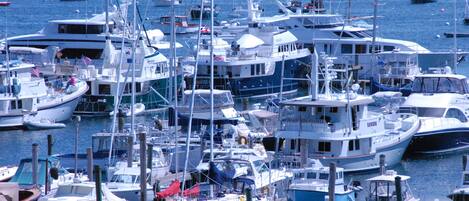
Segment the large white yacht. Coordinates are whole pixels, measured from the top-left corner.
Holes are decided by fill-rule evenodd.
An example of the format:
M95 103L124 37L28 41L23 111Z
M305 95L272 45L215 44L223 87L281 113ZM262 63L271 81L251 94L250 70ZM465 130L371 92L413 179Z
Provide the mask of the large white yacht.
M121 92L117 92L118 77L120 77L120 87L124 97L121 102L124 107L130 107L130 78L131 74L129 70L132 62L132 43L136 43L137 49L136 68L136 102L144 104L146 110L154 109L162 104L166 104L166 100L170 78L168 59L159 51L159 47L166 50L169 46L162 41L163 33L158 30L141 31L140 37L132 37L130 33L131 28L124 19L126 19L128 3L122 3L119 10L115 7L109 13L109 23L106 25L105 13L98 14L88 19L52 20L38 33L11 37L3 41L3 49L6 43L9 47L29 47L47 49L51 57L52 68L41 69L44 75L50 76L75 74L87 81L90 88L78 105L76 113L95 115L107 115L113 111L114 100ZM118 75L117 67L122 63L121 75Z
M319 94L312 92L313 95L286 100L281 102L280 127L275 136L281 139L285 139L281 152L288 156L297 156L296 160L306 163L307 159L318 159L323 163L327 164L334 162L339 166L344 168L345 172L370 170L378 168L379 155L384 154L388 160L388 165L392 166L399 163L412 137L417 131L420 125L417 115L409 113L400 113L392 112L388 114L376 113L368 110L368 105L375 101L369 96L358 94L360 87L355 83L350 90L346 88L335 93L330 86L334 77L329 68L333 65L329 58L326 66L324 80L324 93Z
M284 13L285 20L279 22L278 25L292 32L298 39L302 43L307 47L315 47L318 52L323 52L329 55L336 57L335 65L340 66L348 65L361 68L358 75L360 79L368 79L373 76L377 76L378 71L374 71L373 66L377 66L382 60L375 58L373 63L372 55L373 43L372 29L368 26L362 26L354 25L351 20L345 20L342 15L338 14L316 13L312 12L302 13L301 11L297 12L293 12L287 9L284 4L277 1L277 4ZM423 67L436 67L439 65L453 65L454 60L453 53L449 52L432 52L426 48L415 42L397 39L393 39L375 36L375 44L376 52L398 52L402 51L407 52L414 52L418 54L419 65ZM400 61L405 62L405 60Z
M446 72L442 72L434 74L423 74L415 77L412 87L412 93L403 104L400 109L403 111L412 111L417 113L421 122L421 127L413 138L408 150L410 153L427 154L439 154L463 150L469 148L467 140L467 136L469 136L469 123L468 121L469 101L467 97L469 90L467 83L467 79L465 76L452 73L448 66Z

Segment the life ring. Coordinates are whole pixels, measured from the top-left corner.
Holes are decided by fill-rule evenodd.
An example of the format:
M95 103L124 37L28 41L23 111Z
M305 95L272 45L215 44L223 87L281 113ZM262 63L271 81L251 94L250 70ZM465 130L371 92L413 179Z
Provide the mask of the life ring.
M244 136L239 136L238 141L239 144L246 145L248 143L248 139Z

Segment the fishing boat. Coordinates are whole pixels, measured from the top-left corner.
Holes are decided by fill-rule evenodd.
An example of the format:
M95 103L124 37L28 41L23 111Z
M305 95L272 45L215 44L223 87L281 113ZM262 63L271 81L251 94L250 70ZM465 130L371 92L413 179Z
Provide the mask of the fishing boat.
M412 86L412 93L401 106L400 110L417 113L421 121L421 125L418 131L414 136L412 141L409 146L408 152L415 154L440 154L451 153L469 148L466 138L469 134L469 126L468 117L466 113L469 104L467 98L468 90L467 79L464 75L453 74L451 69L448 67L436 73L429 73L416 76Z
M244 147L240 146L241 147L219 148L213 149L214 158L234 157L242 155L245 156L256 156L260 158L263 158L266 163L268 159L267 153L262 145L258 144L254 144L253 148ZM196 168L197 171L201 172L208 171L211 152L210 154L210 149L207 149L203 151L203 153L202 158Z
M194 33L200 30L198 24L192 24L188 22L187 16L174 16L175 18L175 33L178 34L185 34ZM152 23L157 25L161 30L164 34L170 34L171 30L171 16L161 16L159 22L157 23Z
M13 167L7 166L3 166L5 167L0 167L0 182L6 182L10 180L15 174L18 168L17 166L11 166Z
M469 172L467 168L467 155L463 155L463 159L462 178L462 183L459 184L447 197L453 201L463 201L469 199Z
M140 200L140 190L141 192L140 183L140 179L145 179L143 180L149 181L151 178L151 169L146 169L147 178L140 178L140 167L122 167L116 171L109 181L105 185L109 190L112 193L118 197L122 198L126 200ZM147 196L149 198L153 196L152 187L147 181Z
M77 183L72 182L60 185L56 191L38 199L41 201L49 201L70 200L81 200L92 201L97 200L96 191L96 184L93 182L79 182ZM101 185L101 195L102 200L113 201L125 201L125 199L120 198L115 195L104 185Z
M326 196L328 195L329 183L329 178L330 174L329 167L325 167L317 160L313 160L305 164L303 168L297 167L292 169L288 169L288 171L292 171L294 176L290 185L288 189L289 198L293 201L309 200L322 201L326 201ZM345 184L343 168L336 168L335 191L335 200L339 200L356 201L356 192L362 189L359 187L355 187Z
M405 175L398 175L396 171L392 170L386 170L385 173L368 179L369 185L368 196L367 194L366 200L371 201L391 200L414 201L418 201L421 200L414 196L409 185L409 181L410 177ZM400 183L396 185L396 178L400 177Z
M345 172L350 172L372 170L378 168L379 155L384 154L388 160L390 167L399 163L412 137L420 127L420 122L416 114L396 112L397 108L388 113L374 112L368 109L369 104L375 102L371 96L359 94L360 86L354 84L350 87L348 83L344 89L333 90L331 82L336 78L332 72L331 68L333 64L332 58L325 58L327 64L323 70L324 74L324 92L319 94L317 88L311 91L311 95L281 101L280 124L279 128L275 135L279 139L285 139L283 147L280 153L292 157L296 156L296 160L306 163L307 159L317 159L324 163L328 164L333 162L343 168ZM312 86L317 86L317 82Z

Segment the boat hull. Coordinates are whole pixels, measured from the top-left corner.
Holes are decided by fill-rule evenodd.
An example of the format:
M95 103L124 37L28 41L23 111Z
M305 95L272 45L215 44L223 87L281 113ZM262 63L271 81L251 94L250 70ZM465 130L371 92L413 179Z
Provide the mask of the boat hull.
M413 138L411 142L407 151L408 154L419 154L423 155L428 154L446 154L465 150L469 149L469 127L462 128L456 128L439 130L420 133L417 133Z
M333 162L337 164L338 167L344 168L344 172L353 172L374 170L379 168L380 155L384 155L386 160L386 166L392 166L396 165L401 161L402 157L406 150L411 140L411 137L407 137L409 138L404 139L398 143L384 148L378 149L374 154L358 156L358 157L329 158L318 158L322 164L329 164Z
M58 122L64 121L70 119L79 101L81 96L78 96L73 99L50 107L43 108L39 108L37 112L33 114L29 114L27 118L32 121L39 121L42 119L46 119ZM23 126L24 122L24 114L16 114L14 115L4 115L0 116L0 128L16 127Z
M95 116L108 116L114 109L114 100L115 96L107 95L97 95L85 94L79 103L74 112L75 114ZM156 109L160 107L165 104L164 99L160 96L166 97L168 96L169 91L168 87L171 80L171 78L161 78L163 79L154 80L150 81L149 85L159 93L160 95L157 94L153 91L151 89L145 93L138 94L137 93L135 97L136 103L140 103L144 104L145 111ZM131 105L131 94L125 94L121 100L121 105Z
M316 201L326 201L326 198L325 198L328 194L328 192L315 191L309 190L289 189L288 192L288 196L290 201L303 201L307 200ZM343 194L335 194L335 200L338 201L355 201L355 196L353 191Z

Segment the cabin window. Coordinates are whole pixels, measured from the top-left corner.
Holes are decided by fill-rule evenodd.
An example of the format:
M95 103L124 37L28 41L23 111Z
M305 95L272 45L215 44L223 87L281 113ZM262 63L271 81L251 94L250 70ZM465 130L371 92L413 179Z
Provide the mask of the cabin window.
M354 139L356 140L350 140L349 142L349 146L348 150L350 151L359 150L360 148L360 143L359 139Z
M335 31L334 34L340 37L347 38L353 38L353 36L346 32L339 31Z
M105 29L105 26L103 25L89 25L71 24L59 24L58 27L59 30L58 31L59 33L74 34L99 34L104 33ZM111 25L110 30L112 30L112 26Z
M364 38L365 36L364 37L361 33L360 35L360 32L351 32L349 33L359 38Z
M22 109L22 100L17 100L19 101L13 100L11 102L11 109Z
M392 51L396 48L393 46L386 46L386 44L383 48L383 51Z
M464 179L463 183L464 185L468 185L469 183L469 174L464 174Z
M295 140L290 140L290 148L291 150L295 150L295 143L296 145Z
M319 142L318 151L321 152L330 152L331 150L331 142Z
M312 172L308 172L307 174L307 178L310 179L315 179L316 177L316 173Z
M371 44L369 47L369 52L372 53L373 53L373 50L374 49L376 49L375 50L374 52L376 53L379 53L381 50L381 46L379 46L377 45L376 44L373 49L373 44L372 46Z
M70 48L66 48L61 50L60 49L61 55L59 59L65 59L63 58L70 59L76 59L74 62L76 63L83 64L83 61L80 59L85 56L91 59L100 59L103 51L102 49L88 49ZM93 61L90 62L93 63Z
M318 107L317 110L318 114L320 112L322 112L322 107Z
M255 75L255 65L251 65L251 75Z
M307 110L307 108L303 106L300 106L298 109L298 111L302 112L306 112Z
M448 110L445 116L447 118L455 118L462 122L467 122L467 120L463 112L457 109L453 108L452 108Z
M98 92L99 94L110 95L111 93L111 89L110 85L104 84L100 84L98 87Z
M329 178L329 174L325 173L320 173L319 175L319 179L324 180L328 180Z
M353 52L353 45L351 44L342 44L341 46L341 50L342 54L352 54Z
M355 53L358 54L365 54L367 50L366 45L360 44L359 44L355 46Z
M331 107L330 110L331 113L337 113L338 111L338 107Z

